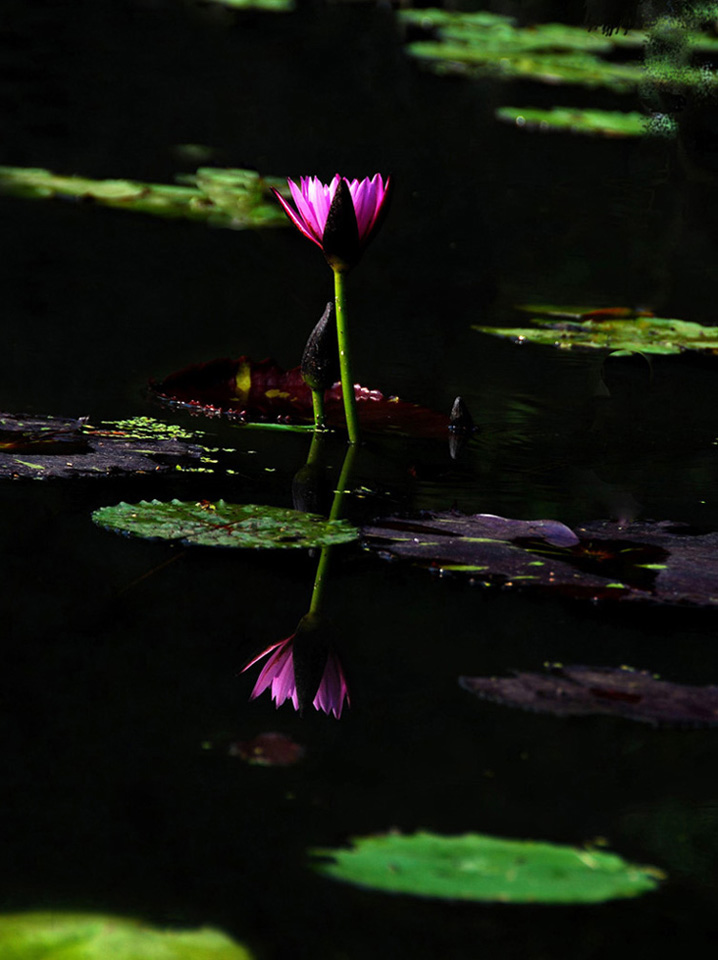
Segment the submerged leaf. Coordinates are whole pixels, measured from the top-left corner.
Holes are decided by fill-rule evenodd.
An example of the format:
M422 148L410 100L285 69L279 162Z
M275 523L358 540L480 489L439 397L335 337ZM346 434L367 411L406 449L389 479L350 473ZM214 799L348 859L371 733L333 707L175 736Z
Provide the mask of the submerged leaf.
M38 913L11 914L0 916L0 955L9 960L185 960L251 960L251 953L219 931L207 927L195 931L174 930L159 930L129 919L103 915L44 912Z
M642 316L634 319L590 319L579 321L548 319L542 317L532 318L533 328L498 328L474 325L473 329L486 334L512 340L521 344L528 342L564 349L637 352L664 355L673 355L691 351L713 354L718 353L718 327L707 327L694 322Z
M333 859L316 867L331 878L387 892L456 900L495 901L510 903L592 903L637 896L654 889L663 875L656 868L635 866L613 853L542 842L507 839L478 834L451 837L420 832L410 836L392 834L352 839L352 849L316 850L315 854Z
M212 503L207 501L187 502L176 500L166 503L155 500L132 504L124 503L100 508L93 513L94 522L108 530L148 539L162 539L197 545L251 549L312 548L353 541L359 532L344 520L329 521L319 516L284 508L246 504L229 504L222 500Z
M278 732L267 732L258 735L250 740L237 742L230 745L228 753L232 756L237 756L251 765L268 766L289 766L297 764L304 756L305 748L286 735Z
M298 367L285 371L269 358L258 362L244 356L235 359L223 358L190 366L150 384L159 400L172 405L179 405L209 416L224 414L245 422L256 424L266 421L271 426L292 424L307 427L313 424L313 410L311 392ZM448 416L356 384L355 389L360 426L367 431L426 437L446 438L449 424ZM341 386L338 381L325 394L325 417L328 427L341 428L345 425Z
M634 670L625 666L618 668L550 665L550 672L545 674L517 672L513 677L461 677L459 681L462 687L483 699L500 704L558 716L603 715L617 716L654 724L699 725L718 725L718 686L699 687L667 682L646 671Z
M690 527L669 522L630 522L598 521L578 526L569 533L579 539L572 547L568 541L550 540L540 527L547 523L568 530L556 521L516 521L482 515L466 516L450 513L429 513L416 520L389 518L361 530L367 546L383 556L410 561L436 570L468 574L482 582L509 587L529 587L578 598L710 606L718 608L718 532L697 534Z

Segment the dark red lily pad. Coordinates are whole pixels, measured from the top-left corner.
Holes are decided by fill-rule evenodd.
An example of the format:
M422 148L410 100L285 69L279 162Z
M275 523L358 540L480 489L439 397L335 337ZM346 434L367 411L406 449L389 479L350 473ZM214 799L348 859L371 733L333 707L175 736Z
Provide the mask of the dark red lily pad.
M178 405L208 416L226 415L240 421L310 425L314 422L311 392L302 377L299 366L286 371L269 358L258 362L243 356L236 359L223 358L189 366L168 376L160 382L151 382L150 386L160 401L173 405ZM449 416L355 384L355 391L361 428L369 432L391 433L421 437L448 437ZM343 429L345 424L342 400L341 384L337 382L325 393L325 410L328 427Z
M606 715L622 717L652 724L699 725L718 725L718 687L684 685L661 680L652 673L623 666L619 668L579 666L565 666L559 664L550 666L550 672L543 674L517 672L511 677L459 677L461 687L483 699L502 705L561 716Z
M175 470L185 462L190 470L193 463L203 457L203 448L172 435L170 427L167 435L159 431L154 435L137 436L132 431L120 429L104 429L92 427L85 418L31 417L2 413L0 417L0 479L28 479L43 480L62 477L98 477L123 474L144 474Z
M555 521L518 521L483 515L468 516L451 513L430 513L416 520L390 518L362 530L366 545L384 557L406 560L437 570L471 575L474 580L506 587L531 587L570 597L718 607L718 532L697 532L688 526L669 522L629 522L599 521L575 527L573 546L567 528Z

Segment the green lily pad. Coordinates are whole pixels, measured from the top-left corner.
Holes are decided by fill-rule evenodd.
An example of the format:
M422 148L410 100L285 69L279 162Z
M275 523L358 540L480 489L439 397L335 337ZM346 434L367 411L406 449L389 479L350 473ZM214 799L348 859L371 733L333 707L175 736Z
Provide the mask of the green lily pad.
M359 531L344 520L329 521L318 515L272 506L229 504L222 500L215 502L183 502L176 499L170 502L145 501L135 504L122 503L97 509L92 515L95 523L106 529L141 538L179 541L186 544L251 549L313 548L348 542L357 538Z
M331 878L382 891L455 900L495 901L510 903L596 903L614 899L633 897L655 889L663 874L654 867L641 867L628 863L616 854L594 849L584 849L550 843L505 839L478 834L450 837L421 832L411 836L393 835L355 838L351 849L316 850L315 854L332 858L331 862L318 864L318 869Z
M521 344L528 342L564 349L572 349L592 351L624 351L663 355L674 355L689 351L714 354L718 351L718 327L708 327L689 321L650 317L640 317L632 319L591 320L577 321L541 318L532 318L533 327L521 328L497 328L476 325L472 328L482 333L514 341Z
M659 31L662 38L667 28L664 21L659 21L649 34L639 31L618 32L610 36L559 23L540 23L520 28L512 18L490 13L463 13L432 9L400 10L399 18L412 33L407 52L438 73L472 77L491 76L500 80L529 79L553 85L566 84L607 88L617 93L631 92L650 86L665 89L714 89L716 81L710 72L691 62L692 53L711 52L714 39L679 23L682 54L679 62L673 57L651 56L649 69L644 68L643 57L647 42ZM624 50L635 50L636 60L622 63L614 56ZM426 34L428 39L415 39L417 32Z
M8 960L183 960L252 960L249 951L219 931L209 928L192 931L172 930L164 931L143 925L136 921L112 916L56 913L44 912L0 916L0 954Z
M641 54L646 35L636 31L609 37L577 27L555 23L518 27L512 18L486 13L467 14L436 10L404 10L398 14L406 26L429 32L431 39L414 41L407 46L409 54L424 62L436 72L458 74L470 77L489 75L502 80L524 78L552 84L576 84L591 87L607 87L617 92L634 91L646 78L642 62L613 62L603 57L614 53L619 46L633 48Z
M286 188L286 182L271 178L264 179L255 171L202 168L194 175L181 177L182 183L174 184L145 183L132 180L95 180L80 176L62 176L43 169L8 167L0 168L0 192L29 199L46 199L65 197L94 201L105 206L164 217L210 221L213 225L246 228L286 226L286 218L272 198L270 186Z
M543 132L566 132L611 138L630 138L648 136L666 136L676 130L672 126L651 124L645 114L638 112L611 111L558 107L547 110L529 107L525 108L507 106L496 109L495 116L501 121L512 124L518 128Z

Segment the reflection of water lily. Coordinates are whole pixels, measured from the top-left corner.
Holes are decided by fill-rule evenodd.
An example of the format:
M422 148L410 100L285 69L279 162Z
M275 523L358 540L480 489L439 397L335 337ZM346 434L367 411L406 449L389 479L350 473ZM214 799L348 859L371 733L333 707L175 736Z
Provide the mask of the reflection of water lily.
M275 194L287 215L300 232L319 246L334 266L334 247L338 244L343 255L351 248L351 256L341 256L345 269L358 260L364 248L377 231L382 221L390 191L390 177L385 182L380 174L361 180L350 180L337 174L329 184L324 184L318 177L302 177L298 186L290 178L288 182L296 210L274 189ZM351 199L351 205L345 202L346 198Z
M295 709L301 711L311 703L317 709L340 718L344 703L350 704L347 684L339 659L329 642L325 623L316 616L309 614L301 620L296 633L286 639L270 646L255 657L243 668L243 673L265 657L269 655L249 698L254 699L271 687L271 696L278 708L287 699L291 700Z

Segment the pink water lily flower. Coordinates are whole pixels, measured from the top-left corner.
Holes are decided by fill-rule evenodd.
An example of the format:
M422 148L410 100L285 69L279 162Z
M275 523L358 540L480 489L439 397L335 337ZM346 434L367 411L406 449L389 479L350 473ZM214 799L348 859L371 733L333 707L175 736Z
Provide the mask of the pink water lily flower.
M295 678L295 658L297 654L295 639L302 633L301 624L296 634L267 648L254 658L243 668L243 673L265 657L269 656L249 697L253 700L270 687L272 698L278 708L287 699L291 700L296 711L305 707L305 700L311 702L315 709L332 714L339 720L345 702L350 703L347 685L339 659L331 647L322 649L320 655L323 661L318 686L314 683L309 693L301 689L304 684ZM316 663L316 649L309 654L309 659ZM299 658L304 659L303 641L299 648ZM303 678L305 672L304 665L299 664Z
M391 178L384 180L380 174L361 180L350 180L337 174L329 184L324 184L318 177L302 177L298 185L288 178L288 183L296 211L275 188L274 193L287 215L300 232L322 249L331 264L335 246L339 246L342 254L341 263L346 269L358 260L364 248L376 233L385 215L390 194ZM346 197L350 198L351 204L344 202Z

